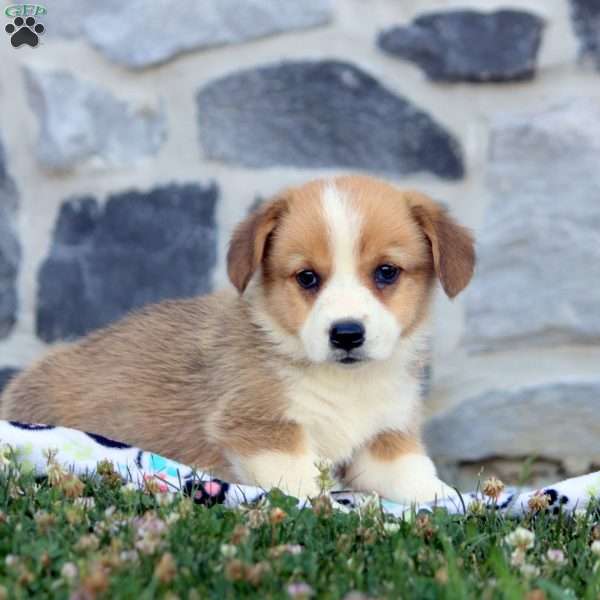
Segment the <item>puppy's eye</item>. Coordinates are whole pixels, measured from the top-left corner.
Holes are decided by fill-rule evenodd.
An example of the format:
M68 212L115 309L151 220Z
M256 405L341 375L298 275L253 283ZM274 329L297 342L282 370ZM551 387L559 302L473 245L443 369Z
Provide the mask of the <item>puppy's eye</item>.
M393 265L387 264L382 264L377 267L374 272L374 278L376 285L380 288L392 284L397 280L400 273L400 268Z
M313 271L309 270L304 270L296 273L296 279L299 285L304 289L308 290L312 290L316 289L319 285L320 279L317 273Z

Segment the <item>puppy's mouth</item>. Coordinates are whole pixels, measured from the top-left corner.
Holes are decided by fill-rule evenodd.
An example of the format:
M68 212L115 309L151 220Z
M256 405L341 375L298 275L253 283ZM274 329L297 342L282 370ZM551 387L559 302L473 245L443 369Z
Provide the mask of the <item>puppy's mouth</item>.
M340 355L335 356L334 359L336 363L344 365L354 365L365 362L369 359L361 353L354 352L346 352Z
M338 360L341 364L354 364L361 361L361 359L351 356L346 356Z

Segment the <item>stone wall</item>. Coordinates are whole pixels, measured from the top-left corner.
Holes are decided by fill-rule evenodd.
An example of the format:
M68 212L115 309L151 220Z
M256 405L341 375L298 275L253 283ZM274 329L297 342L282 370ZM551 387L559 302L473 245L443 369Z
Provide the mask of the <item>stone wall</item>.
M428 400L428 444L449 477L471 476L484 463L511 477L529 455L537 455L540 476L580 472L600 463L600 4L595 0L376 0L207 0L182 4L165 0L48 0L38 47L12 47L8 33L0 46L0 382L41 355L52 342L75 338L143 304L163 298L202 293L226 284L224 257L230 230L255 202L283 187L315 176L359 170L379 174L407 186L418 187L447 203L459 218L477 232L480 259L475 281L453 304L439 294L433 326L433 358Z

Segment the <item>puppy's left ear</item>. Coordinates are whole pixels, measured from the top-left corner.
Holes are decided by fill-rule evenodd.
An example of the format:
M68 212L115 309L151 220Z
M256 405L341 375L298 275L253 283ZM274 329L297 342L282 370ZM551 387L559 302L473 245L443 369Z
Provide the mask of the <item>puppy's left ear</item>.
M469 230L456 222L443 207L426 196L416 192L410 192L410 202L412 215L420 226L430 243L435 271L447 296L452 299L465 288L471 279L473 274L476 260L473 235Z
M281 216L287 208L287 198L282 196L272 200L259 208L238 225L233 234L227 256L227 266L229 278L241 295L246 288L250 280L264 259L266 252L269 238L273 233Z

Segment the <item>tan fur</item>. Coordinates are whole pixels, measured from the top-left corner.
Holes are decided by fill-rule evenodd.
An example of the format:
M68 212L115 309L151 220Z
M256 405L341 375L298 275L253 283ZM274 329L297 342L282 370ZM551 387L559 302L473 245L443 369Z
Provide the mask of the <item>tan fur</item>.
M361 275L363 282L371 288L374 294L396 314L405 331L404 336L410 335L426 317L432 288L433 266L431 254L428 245L424 242L423 233L418 223L411 217L410 208L405 193L382 181L356 177L343 184L342 189L347 189L365 217L365 226L361 243ZM374 284L372 274L378 264L390 263L403 268L397 285L379 290Z
M263 282L265 293L266 305L271 314L286 331L293 333L298 331L305 319L315 299L314 294L301 289L296 282L296 274L303 269L313 269L319 272L326 281L331 272L331 263L327 233L320 211L320 185L312 183L290 194L287 202L288 210L286 218L282 220L273 237L269 253L265 258L263 266Z
M429 198L418 192L411 191L407 193L413 215L421 226L430 243L436 272L447 295L452 299L464 289L472 277L475 265L475 254L473 237L467 229L458 224L449 216L447 212Z
M224 292L203 298L165 302L145 309L76 343L63 346L14 379L3 394L2 418L62 425L100 433L137 445L189 464L195 464L225 476L228 472L227 452L249 453L264 448L292 451L300 444L301 433L296 425L285 420L282 384L275 375L285 363L284 358L271 351L261 331L252 327L245 302L233 293Z
M413 433L397 431L383 431L370 442L368 447L371 454L378 461L389 462L394 460L403 454L421 453L425 452L423 444L418 436Z
M228 274L231 281L241 294L244 291L251 277L262 261L268 239L287 207L287 200L283 197L274 200L257 211L239 225L234 232L230 245L227 258Z
M371 389L382 391L381 406L394 407L394 387L377 379L397 372L415 387L414 354L406 364L379 366L375 376L328 365L321 368L296 358L283 336L295 339L320 292L300 289L295 276L302 269L317 270L325 286L333 271L329 233L323 218L321 199L325 183L320 180L286 191L245 220L233 234L227 261L229 277L240 294L225 292L188 300L168 301L146 308L79 341L56 349L8 384L2 399L2 418L57 424L100 433L231 478L237 476L236 465L245 459L255 473L264 473L260 456L297 456L304 461L302 473L310 473L314 450L328 443L315 444L308 425L303 423L303 402L328 402L328 392L343 402L345 381L368 395ZM475 258L469 233L453 221L437 204L417 192L404 192L370 177L340 177L334 181L362 217L358 275L379 301L398 318L405 339L418 330L426 316L435 273L451 298L469 282ZM386 431L387 423L369 439L350 440L357 451L367 449L376 461L392 463L399 456L425 453L418 434L418 410L398 422L407 424L402 430ZM384 261L395 264L403 270L396 284L380 291L372 282L373 269ZM326 423L312 423L315 432L337 427L334 419ZM340 439L347 443L354 433L351 426ZM252 292L243 293L253 280Z

